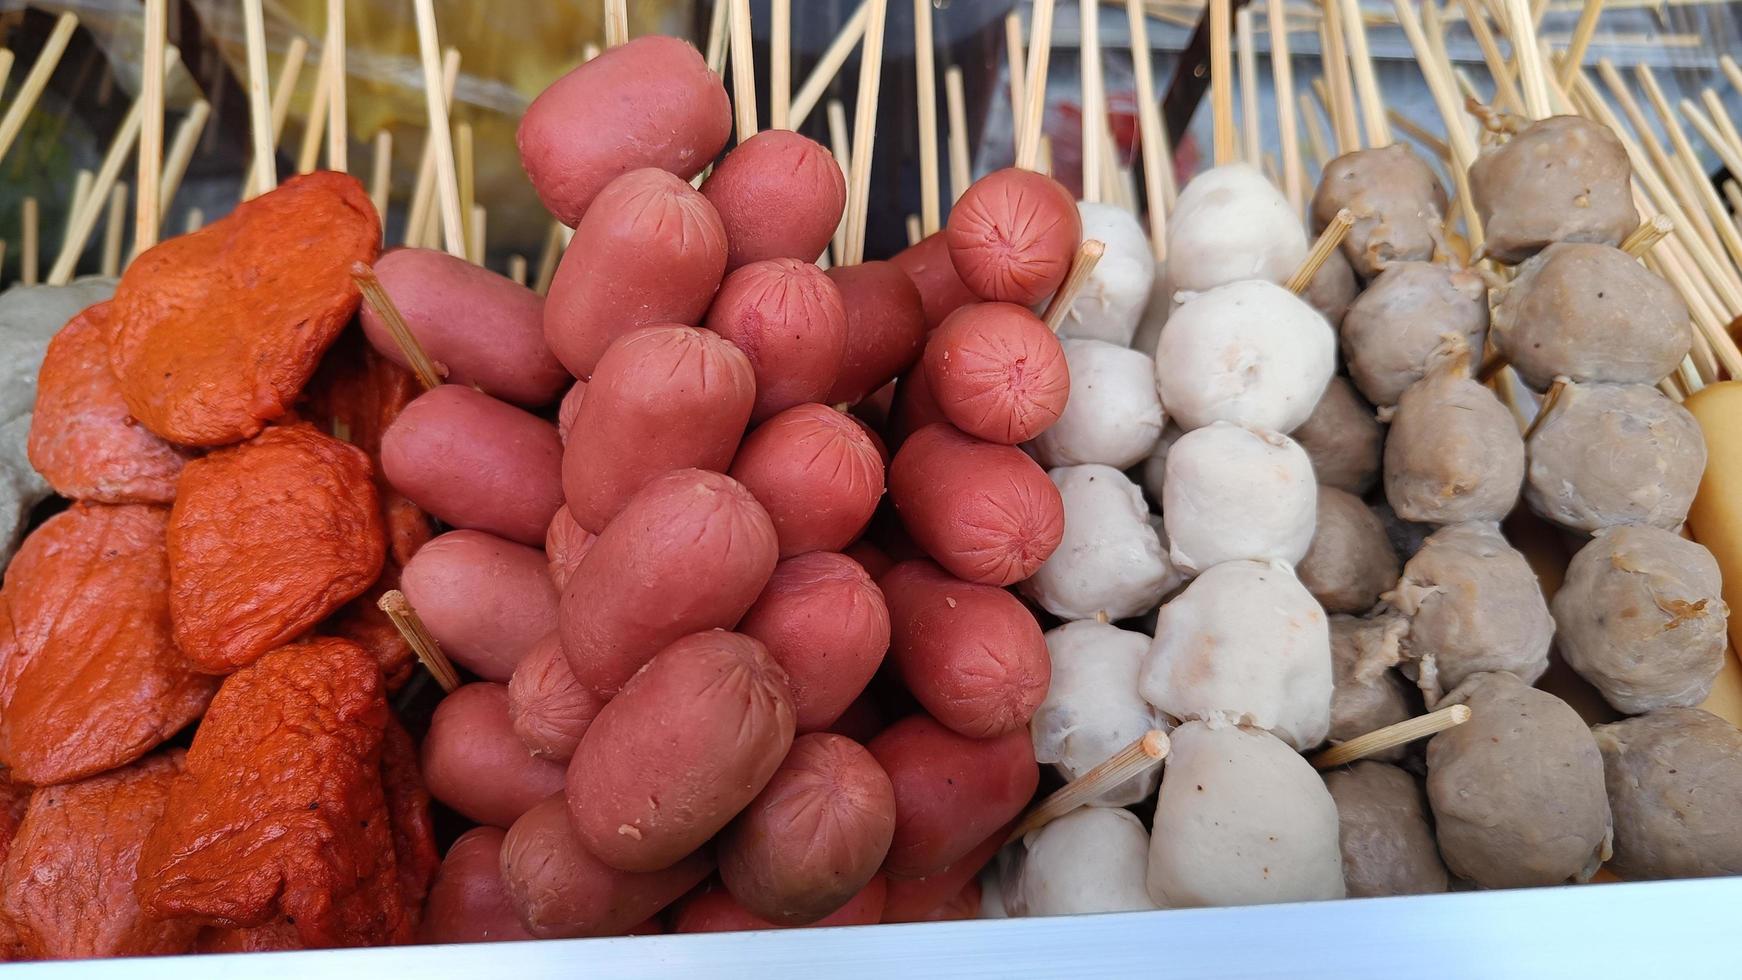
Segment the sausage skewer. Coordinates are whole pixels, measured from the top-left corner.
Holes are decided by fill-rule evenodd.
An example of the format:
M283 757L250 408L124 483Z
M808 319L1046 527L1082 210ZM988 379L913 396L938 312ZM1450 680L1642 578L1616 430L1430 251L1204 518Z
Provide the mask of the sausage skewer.
M443 383L440 374L407 324L404 318L385 290L373 269L360 261L352 267L351 274L363 295L363 299L386 323L396 342L401 348L423 388L428 391Z
M379 609L389 618L421 662L447 693L453 693L460 685L458 674L449 659L400 590L392 589L383 594L377 603Z

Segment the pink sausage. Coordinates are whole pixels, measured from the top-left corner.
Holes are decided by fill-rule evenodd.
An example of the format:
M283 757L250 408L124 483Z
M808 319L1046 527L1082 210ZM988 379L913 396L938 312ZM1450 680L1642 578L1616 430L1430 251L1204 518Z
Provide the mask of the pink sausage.
M774 930L786 927L758 916L738 902L729 891L720 887L709 887L691 895L677 906L673 933L733 932ZM837 910L821 920L811 923L809 927L820 928L876 924L880 922L888 883L884 875L875 875L870 881Z
M571 429L578 414L586 389L586 382L575 381L564 395L559 405L557 423L559 438L566 444Z
M381 283L419 342L449 383L480 388L488 394L531 409L549 404L571 379L545 344L542 325L544 300L536 292L494 272L438 250L405 247L383 255L374 266ZM374 308L365 303L358 312L365 334L377 351L404 368L410 366L406 355Z
M990 174L971 185L950 211L945 233L953 265L966 287L985 300L1034 306L1056 291L1064 281L1081 238L1081 222L1073 196L1049 176L1010 167Z
M730 105L719 75L709 70L697 49L679 38L646 35L609 50L558 79L534 100L522 117L516 136L521 162L545 207L564 224L575 227L596 197L617 176L644 166L669 171L686 180L700 172L723 148L732 128Z
M557 626L558 594L549 577L547 560L538 550L477 531L459 530L438 536L421 547L401 572L400 588L444 651L456 662L486 680L506 682L520 662L528 656L540 639Z
M891 625L890 654L909 691L940 723L970 738L988 738L1025 728L1045 697L1050 683L1050 658L1039 626L1022 602L1003 588L960 581L929 561L908 561L897 566L878 580L888 603Z
M735 625L765 586L778 560L775 530L765 510L743 486L719 473L683 469L657 478L641 490L599 537L571 575L558 611L564 651L578 681L604 698L614 697L625 681L664 647L689 633Z
M1020 449L974 439L947 425L937 424L918 431L905 442L890 465L889 494L905 528L925 551L949 572L968 581L1003 586L1028 578L1054 552L1063 534L1062 496L1043 470Z
M476 827L461 835L447 851L428 894L417 941L428 944L516 941L534 938L518 921L501 878L500 855L505 832L495 827Z
M899 721L872 740L868 748L891 779L897 806L896 829L884 870L894 877L932 876L965 857L997 829L1015 818L1028 804L1039 782L1029 733L1025 730L990 739L971 739L951 731L925 715L914 715Z
M655 324L698 325L720 284L725 268L726 236L712 205L685 181L662 170L634 170L611 182L589 208L563 256L545 302L544 337L554 355L577 377L590 380L600 357L614 339L638 328Z
M745 439L728 473L750 490L768 511L776 529L782 558L817 550L839 550L861 535L884 492L884 465L877 446L863 426L849 416L815 403L796 406L767 421Z
M980 896L975 878L996 855L1015 826L1011 824L999 828L966 855L940 870L919 878L891 878L882 922L891 923L929 921L952 918L950 907L968 891L976 913Z
M898 448L911 434L928 425L939 422L948 423L949 419L939 406L931 391L922 364L921 369L911 371L898 381L889 427L890 438Z
M513 730L533 756L566 763L604 702L577 682L562 652L559 636L553 632L540 641L531 654L517 667L508 683L509 715Z
M543 799L564 787L564 770L562 764L530 755L510 726L507 688L502 684L478 683L465 685L445 697L437 707L422 745L421 764L429 794L475 822L506 828Z
M452 526L488 532L529 545L540 545L551 517L562 504L562 446L554 425L529 413L469 387L445 384L416 397L389 426L382 438L381 467L390 484L419 507Z
M829 404L857 403L911 367L920 355L925 333L924 312L917 289L901 270L888 262L875 261L853 266L831 268L826 274L840 289L847 315L847 340L841 370L827 399Z
M614 936L646 931L648 919L699 884L713 871L713 860L703 852L692 854L664 870L651 873L628 873L611 868L592 856L571 827L567 803L560 793L535 805L510 828L501 848L501 875L512 905L523 926L537 938L560 938Z
M712 630L686 636L661 651L599 712L571 758L567 780L571 822L586 848L609 866L625 871L648 872L669 868L706 843L754 799L783 761L794 739L794 714L785 674L760 643L740 634Z
M890 261L908 275L920 293L928 330L937 327L948 315L966 304L979 302L980 298L963 283L952 262L945 232L939 231L893 256Z
M847 316L838 287L815 265L790 259L768 259L745 265L728 274L704 324L743 351L754 369L756 390L752 421L760 422L794 405L826 399L840 369L846 346Z
M1056 336L1041 320L1024 307L1003 303L983 303L961 307L929 336L922 360L927 389L945 418L965 433L988 441L1013 445L1033 439L1056 421L1064 409L1071 388L1065 355Z
M796 132L766 129L740 144L725 156L700 188L719 213L729 240L728 264L731 269L764 259L785 258L814 263L831 239L844 210L846 187L843 171L828 149Z
M724 472L738 448L754 401L755 386L750 362L740 350L711 332L678 325L641 328L614 341L600 360L578 414L563 456L563 485L569 509L581 527L598 534L633 495L655 476L691 467Z
M864 689L883 660L890 641L890 621L882 593L862 567L843 555L827 552L812 552L781 561L762 593L737 626L739 631L762 642L787 672L795 704L798 732L821 731L832 724Z
M562 507L553 517L545 536L545 553L551 581L559 593L565 588L569 576L598 537L578 525L567 507Z

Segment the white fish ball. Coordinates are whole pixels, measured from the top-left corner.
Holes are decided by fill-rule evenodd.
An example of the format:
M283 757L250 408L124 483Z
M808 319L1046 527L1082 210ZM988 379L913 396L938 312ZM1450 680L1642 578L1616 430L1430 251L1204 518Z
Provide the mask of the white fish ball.
M1065 339L1062 344L1070 376L1070 393L1065 409L1056 421L1032 441L1036 457L1046 468L1096 462L1124 470L1144 459L1154 448L1167 421L1156 389L1154 359L1137 351L1098 340Z
M1023 592L1055 615L1067 620L1092 619L1103 612L1111 619L1124 619L1154 608L1169 585L1176 581L1176 573L1148 520L1148 510L1140 491L1120 470L1097 464L1056 468L1048 474L1062 496L1065 521L1063 536L1057 548L1033 576L1019 585Z
M1172 313L1162 330L1155 355L1158 391L1167 414L1189 430L1220 420L1290 432L1310 417L1335 371L1336 335L1322 315L1288 290L1268 282L1243 280L1193 296Z
M1147 635L1089 619L1065 624L1047 632L1045 637L1052 664L1051 682L1046 698L1029 723L1037 762L1054 765L1066 781L1078 778L1148 732L1168 727L1161 712L1143 700L1137 689L1138 674L1151 642ZM1098 803L1119 806L1137 803L1153 793L1161 775L1157 767L1100 795Z
M1083 240L1101 240L1106 248L1080 294L1073 303L1058 331L1061 337L1099 340L1123 346L1129 346L1148 302L1155 278L1153 253L1144 230L1134 214L1121 207L1106 203L1078 202L1078 209L1082 222Z
M1189 574L1234 559L1272 560L1298 564L1310 548L1315 528L1317 487L1309 456L1296 442L1275 432L1219 422L1184 434L1171 448L1166 461L1161 507L1175 565Z
M1017 863L1009 911L1017 915L1034 916L1086 914L1157 909L1146 888L1146 856L1150 846L1149 835L1137 817L1122 809L1092 806L1080 808L1050 823L1025 837L1025 852Z
M1255 279L1278 283L1285 281L1305 259L1309 244L1304 224L1283 195L1259 170L1242 162L1214 167L1197 175L1183 188L1169 217L1168 248L1172 288L1184 291L1204 291L1233 281Z

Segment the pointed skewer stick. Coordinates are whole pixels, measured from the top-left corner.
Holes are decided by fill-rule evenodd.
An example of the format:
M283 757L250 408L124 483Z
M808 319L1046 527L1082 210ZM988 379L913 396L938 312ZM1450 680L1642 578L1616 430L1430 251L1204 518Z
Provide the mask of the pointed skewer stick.
M441 374L409 327L374 271L368 264L358 261L351 266L350 274L362 294L362 299L385 323L394 339L406 356L407 362L425 390L433 389L442 383Z
M435 194L435 140L431 134L426 133L420 159L419 169L415 180L405 232L406 245L424 248L427 244L424 235L425 228L432 223ZM444 54L442 67L444 92L450 101L456 86L460 58L458 50L450 47Z
M121 252L127 212L128 186L124 181L116 184L111 190L101 256L100 271L103 276L113 277L119 275L121 270Z
M753 47L750 13L748 0L731 0L729 29L730 37L730 55L733 90L732 97L737 143L742 144L755 134L758 128Z
M1440 48L1431 39L1410 0L1393 0L1398 20L1416 56L1416 62L1447 131L1447 141L1452 160L1450 168L1457 196L1464 213L1466 236L1472 248L1479 248L1483 240L1483 230L1468 186L1468 168L1476 159L1478 148L1466 125L1462 104L1459 99L1455 80L1451 77L1448 65L1440 58ZM1436 18L1432 23L1437 31L1439 22Z
M429 131L434 144L439 208L442 223L444 243L449 254L464 258L466 245L459 203L458 182L448 115L448 100L443 94L437 30L432 0L414 0Z
M143 0L143 53L141 73L141 99L144 104L141 134L137 152L136 183L137 190L134 229L134 255L154 246L158 238L162 207L161 192L164 145L164 53L166 44L167 16L165 0Z
M770 18L770 126L774 129L790 129L791 79L791 0L772 0Z
M844 107L840 100L830 99L826 109L826 119L829 127L831 152L841 170L845 181L851 170L850 135L848 131ZM834 265L843 265L846 257L847 214L844 210L831 242Z
M1721 197L1705 173L1676 113L1672 110L1650 67L1642 64L1636 67L1636 76L1670 140L1677 157L1693 165L1694 172L1687 175L1686 183L1694 192L1694 200L1685 204L1707 216L1717 238L1735 265L1728 266L1727 271L1734 273L1736 265L1742 265L1742 234L1728 216ZM1742 279L1736 279L1736 284L1742 287Z
M1604 4L1604 0L1584 0L1584 4L1565 53L1559 74L1560 87L1570 88L1573 75L1580 70L1587 49L1596 29Z
M3 160L55 71L79 22L77 16L71 13L64 13L59 16L44 45L5 112L0 118L0 160Z
M932 0L913 0L917 117L919 139L920 211L921 229L927 236L941 227L941 184L937 110L937 86L932 14Z
M1104 175L1102 130L1104 123L1105 108L1097 0L1078 0L1079 21L1081 110L1081 164L1082 200L1096 204L1104 199L1103 184Z
M301 174L311 173L319 167L320 154L324 144L327 124L330 114L328 109L334 76L333 49L328 45L323 50L319 63L296 164L296 173Z
M1064 282L1049 303L1042 318L1049 329L1056 333L1077 297L1088 282L1093 271L1105 252L1105 243L1095 239L1087 239L1081 243Z
M327 30L325 44L331 51L331 65L328 85L327 158L327 169L348 174L349 132L348 128L347 83L346 0L326 0Z
M22 199L20 216L22 245L21 254L21 280L24 285L36 285L38 281L40 224L38 200L33 196L27 196Z
M393 141L391 131L382 128L374 135L371 176L369 191L370 198L381 220L385 235L386 217L390 196L391 166Z
M1157 729L1148 732L1103 762L1048 796L1020 820L1005 842L1012 843L1058 818L1101 797L1107 792L1146 772L1162 762L1169 752L1170 744L1166 734Z
M451 693L460 686L457 671L401 591L395 589L385 592L378 601L377 606L390 620L427 670L431 673L445 692Z
M516 283L523 286L527 285L528 263L525 256L517 254L509 255L507 263L507 276Z
M1050 150L1047 154L1048 162L1044 169L1040 167L1044 129L1047 78L1052 40L1054 7L1054 0L1034 0L1032 7L1026 69L1024 75L1021 133L1015 163L1018 168L1051 172Z
M1344 22L1344 32L1353 73L1354 87L1359 94L1360 107L1366 132L1366 146L1373 148L1388 146L1392 141L1384 110L1384 105L1376 79L1369 49L1365 24L1358 0L1337 0Z
M949 128L948 142L951 197L952 203L960 198L972 181L971 153L968 141L963 75L960 67L950 66L944 73L947 113Z
M1004 18L1006 56L1013 129L1013 144L1020 148L1022 140L1023 108L1026 104L1024 85L1026 57L1023 43L1021 18L1017 12L1011 12Z
M1643 223L1626 237L1619 245L1621 250L1634 257L1642 257L1673 230L1673 224L1670 219L1661 214L1656 214L1650 221Z
M162 213L167 213L172 206L195 150L210 116L211 107L208 101L202 98L195 101L178 126L165 161L159 191Z
M1271 47L1271 62L1277 114L1278 133L1281 146L1284 194L1296 214L1305 213L1305 171L1300 151L1289 37L1285 5L1277 0L1271 0L1266 4Z
M1534 18L1526 0L1503 0L1506 13L1507 33L1518 61L1526 112L1531 119L1541 119L1553 114L1546 69L1541 58Z
M87 169L79 169L76 174L72 194L67 208L66 221L62 234L63 245L71 234L77 214L86 206L94 181L94 173Z
M1230 60L1230 47L1231 17L1229 0L1209 0L1208 14L1210 25L1210 62L1213 121L1213 162L1217 167L1236 162L1239 157L1233 108L1232 81L1233 66Z
M1263 160L1260 109L1258 102L1258 78L1252 12L1250 6L1244 6L1235 14L1238 74L1241 94L1240 101L1243 158L1251 166L1261 169Z
M628 42L629 38L628 18L626 0L605 0L604 9L604 22L607 47L614 47Z
M1166 185L1171 173L1171 155L1166 152L1166 137L1161 122L1158 98L1154 91L1152 56L1146 17L1141 0L1126 0L1128 23L1131 39L1135 94L1137 103L1139 132L1148 220L1152 252L1158 262L1166 258L1167 212L1172 200Z
M793 97L791 108L791 129L800 129L865 33L870 15L871 0L861 0L860 6L831 43Z
M290 106L308 49L307 42L299 36L292 39L288 44L276 79L270 89L270 143L276 149L282 137ZM262 189L256 186L259 171L251 159L244 175L244 187L243 198L248 199L261 193Z
M846 266L863 263L869 206L870 176L876 132L876 111L881 79L883 46L888 0L870 0L870 10L861 51L860 73L852 134L851 167L848 183L849 195L849 220L845 245L848 251ZM1040 4L1051 0L1038 0Z
M716 73L722 73L727 59L728 25L732 0L713 0L706 51L706 62L710 70Z
M1421 739L1464 723L1471 717L1471 709L1466 705L1458 704L1400 722L1357 737L1315 754L1309 760L1315 769L1324 770L1347 764L1383 751Z
M1339 155L1360 149L1360 138L1342 19L1333 7L1339 0L1320 0L1323 15L1320 23L1322 60L1322 68L1329 95L1322 95L1326 102Z
M1339 247L1354 223L1354 217L1351 209L1345 208L1340 210L1316 239L1304 260L1287 281L1286 288L1297 295L1303 294L1332 252Z
M245 197L251 197L277 186L274 140L272 136L262 0L242 0L243 5L247 71L247 89L252 147L254 156L254 180L245 186Z

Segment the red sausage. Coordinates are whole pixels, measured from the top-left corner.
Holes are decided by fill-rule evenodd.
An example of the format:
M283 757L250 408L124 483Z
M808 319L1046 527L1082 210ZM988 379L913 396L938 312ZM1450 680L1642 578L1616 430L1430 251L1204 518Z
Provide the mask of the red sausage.
M580 220L597 194L618 175L644 166L667 170L687 180L702 170L722 150L731 131L730 105L719 76L710 70L696 48L679 38L648 34L608 50L558 79L533 101L521 119L516 136L521 162L546 209L571 228Z
M724 472L738 448L754 402L755 386L750 362L738 348L709 331L680 326L641 328L614 341L599 360L563 455L563 486L569 509L582 527L596 534L650 479L669 471L692 467Z
M1073 196L1049 176L1009 167L986 176L972 184L951 209L945 232L952 262L964 285L982 299L1032 306L1047 298L1062 285L1082 236L1081 220Z
M850 416L814 402L791 408L758 427L744 441L728 473L750 490L768 511L776 529L782 558L817 550L839 551L863 532L884 492L884 463L869 432Z
M1039 780L1029 733L1025 730L986 740L965 738L921 714L900 720L871 741L868 748L892 780L897 806L896 830L884 870L896 877L932 876L969 854L998 828L1015 818L1031 800Z
M775 530L766 512L746 489L721 473L683 469L657 478L641 490L599 537L571 575L559 607L559 622L565 654L578 682L607 699L660 650L686 634L736 625L766 584L778 560Z
M958 428L975 437L1009 445L1026 442L1050 427L1063 412L1070 389L1070 378L1062 347L1053 332L1026 308L1005 302L968 305L951 314L928 338L922 362L927 388L939 410Z
M787 928L759 916L743 906L726 889L715 886L694 893L678 905L673 933L762 931ZM876 924L880 922L888 883L884 875L876 875L848 901L832 914L809 925L819 928Z
M476 387L493 396L531 409L549 404L571 379L545 344L542 322L544 300L536 292L492 271L437 250L404 247L383 255L374 266L381 283L413 334L450 383ZM410 366L406 355L372 305L364 304L358 312L365 335L377 351L404 368Z
M565 445L585 394L586 381L575 381L564 395L559 405L557 424L560 439Z
M418 942L440 944L526 940L534 938L520 922L511 905L501 877L500 856L505 833L496 827L476 827L461 835L449 849L431 886L421 924Z
M456 662L486 680L505 682L543 636L557 627L558 594L549 577L546 557L538 550L477 531L459 530L440 535L422 546L401 572L400 588L444 651Z
M964 917L977 917L980 894L975 878L997 854L1014 826L1006 824L991 834L965 856L951 863L945 868L923 877L906 879L891 878L883 919L887 923L934 921L966 891L970 890L975 914Z
M756 639L715 629L682 638L661 651L600 711L578 746L567 770L571 822L586 848L609 866L628 871L651 872L671 867L711 839L751 802L778 768L794 739L794 715L785 673Z
M1064 518L1061 496L1042 468L1018 448L977 440L947 425L937 424L918 431L905 442L890 465L889 495L908 532L943 568L968 581L1003 586L1028 578L1054 552L1062 536Z
M412 502L450 525L493 533L523 544L538 545L563 499L562 474L563 447L554 426L535 415L461 385L442 385L413 398L381 437L381 470L390 484Z
M928 330L935 328L951 313L963 305L979 302L980 298L963 283L952 262L945 232L939 231L893 256L890 261L908 275L920 293Z
M643 326L672 323L692 326L700 323L725 273L726 236L713 206L687 182L661 170L634 170L611 182L588 209L564 253L546 299L544 325L546 344L567 369L577 377L589 380L599 359L615 338Z
M476 822L506 828L545 797L564 788L564 769L560 763L532 757L510 726L507 689L503 684L475 683L461 687L443 699L437 707L422 746L422 771L431 796Z
M897 382L889 429L890 440L898 447L913 433L933 423L949 423L948 418L938 404L931 391L923 369L910 371Z
M605 703L577 682L562 652L559 636L553 632L539 642L528 657L517 667L508 683L509 715L513 730L533 756L567 763L584 733Z
M728 264L731 269L764 259L787 258L813 263L829 243L843 213L846 191L845 175L829 150L814 141L792 131L767 130L750 137L727 154L702 185L701 191L718 210L729 240Z
M1040 627L1023 603L1005 589L961 581L929 561L909 561L896 566L879 580L890 613L890 655L908 689L938 722L969 738L987 738L1026 729L1032 715L1045 698L1050 682L1050 658Z
M543 800L513 824L501 847L501 875L512 905L522 924L537 938L558 938L615 936L643 930L648 919L700 883L713 871L713 860L703 852L693 853L661 872L633 873L615 870L592 856L571 827L567 803L560 793Z
M847 331L847 316L839 288L815 265L790 259L768 259L745 265L728 274L704 324L743 351L754 369L756 390L752 420L759 422L797 404L824 400L834 384L844 356Z
M781 561L757 601L738 624L738 631L760 640L788 673L800 733L819 731L831 725L861 693L881 663L890 641L890 621L882 593L863 568L843 555L829 552L813 552Z
M551 580L558 592L564 589L569 576L598 537L578 525L567 507L561 507L554 515L546 532L545 541L545 554Z
M902 270L887 262L875 261L859 265L829 268L827 275L840 289L847 316L846 348L840 372L827 400L831 404L856 403L906 371L918 360L925 336L925 318L918 291Z
M862 746L843 736L818 733L800 737L766 786L722 836L717 847L721 877L734 898L758 916L783 925L808 925L838 911L871 881L887 854L896 820L893 789L886 774Z

